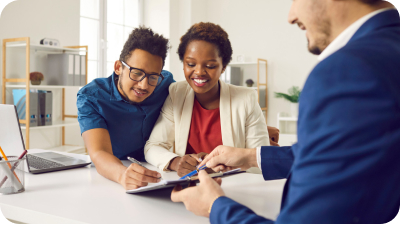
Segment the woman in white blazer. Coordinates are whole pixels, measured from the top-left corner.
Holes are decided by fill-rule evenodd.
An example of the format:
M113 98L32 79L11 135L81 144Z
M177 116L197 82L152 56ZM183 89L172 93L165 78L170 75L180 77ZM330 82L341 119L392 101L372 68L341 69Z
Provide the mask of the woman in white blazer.
M220 143L227 146L242 148L252 148L270 145L267 125L257 100L257 92L249 88L227 84L219 79L231 59L232 49L227 33L219 26L211 23L199 23L193 25L182 38L178 50L179 57L183 63L186 80L171 84L169 88L169 95L163 107L149 139L146 144L144 149L146 161L156 166L161 170L175 170L182 176L195 169L198 162L199 155L186 155L189 141L193 146L197 146L196 140L191 131L203 130L204 126L212 126L216 123L220 123L221 130L217 129L212 130L198 138L206 143L198 143L199 145L211 143ZM203 110L214 110L212 112L219 113L219 117L208 124L206 119L202 120L206 124L191 121L198 121L199 113L193 110L199 102ZM210 152L216 147L211 145L212 149L197 149L196 152ZM259 171L255 168L250 168L251 173ZM223 139L218 142L214 139Z

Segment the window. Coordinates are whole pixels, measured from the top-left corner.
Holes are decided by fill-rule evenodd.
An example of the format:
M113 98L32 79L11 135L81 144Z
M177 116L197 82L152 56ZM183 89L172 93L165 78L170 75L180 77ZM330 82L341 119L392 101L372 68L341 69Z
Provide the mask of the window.
M89 82L98 77L106 77L112 74L114 66L114 62L119 59L119 56L124 44L132 30L140 25L142 22L141 10L142 6L142 0L80 0L80 45L88 45L89 52L88 57L88 82Z

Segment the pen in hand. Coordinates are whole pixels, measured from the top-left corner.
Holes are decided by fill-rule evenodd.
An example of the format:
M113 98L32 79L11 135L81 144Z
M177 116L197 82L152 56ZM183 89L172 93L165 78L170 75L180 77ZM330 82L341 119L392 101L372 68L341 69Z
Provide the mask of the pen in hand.
M133 163L135 163L141 166L146 168L142 163L135 159L128 156L127 159Z
M139 161L133 158L128 156L127 159L133 163L135 163L147 169L149 169L145 166ZM163 177L157 179L163 180L162 179L162 178ZM159 174L162 176L161 173Z
M187 179L187 178L192 176L196 174L201 170L207 169L206 165L204 165L199 168L191 172L180 178L181 180L183 179Z

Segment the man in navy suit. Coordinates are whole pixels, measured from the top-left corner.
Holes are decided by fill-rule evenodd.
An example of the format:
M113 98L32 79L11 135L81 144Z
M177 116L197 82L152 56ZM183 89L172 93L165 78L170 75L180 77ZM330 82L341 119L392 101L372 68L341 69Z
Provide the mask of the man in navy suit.
M198 215L209 216L212 223L383 223L391 221L399 211L400 203L400 23L399 13L390 3L379 0L294 0L289 15L289 22L297 25L303 30L307 30L306 34L309 41L309 51L319 56L319 63L310 74L301 94L298 127L298 143L290 147L278 147L270 146L253 149L241 149L222 146L215 149L202 163L215 170L228 169L238 167L244 169L256 166L261 168L265 180L286 178L280 214L275 221L258 216L250 209L226 197L219 185L204 172L200 171L200 185L182 190L176 186L170 198L176 202L184 202L187 208Z

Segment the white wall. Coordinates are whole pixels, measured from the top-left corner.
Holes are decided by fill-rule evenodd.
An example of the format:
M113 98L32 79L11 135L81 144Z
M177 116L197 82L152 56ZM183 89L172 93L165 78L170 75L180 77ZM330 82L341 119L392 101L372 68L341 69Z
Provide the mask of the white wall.
M79 45L80 0L18 0L7 5L1 13L0 22L0 40L19 37L30 37L32 43L39 44L40 40L46 37L58 39L62 46ZM31 131L31 148L50 148L61 144L61 133L60 128L54 128L38 131ZM7 51L10 57L7 57L7 78L20 77L25 78L25 60L23 52L19 55L19 50L13 49L14 52ZM78 127L70 128L66 127L66 140L67 144L83 144ZM66 113L71 114L76 114L76 94L77 90L66 90L67 105L66 106ZM43 67L39 63L44 56L33 53L31 55L31 71L38 70ZM60 119L61 102L58 100L52 110L58 109L54 115L56 119ZM8 103L11 103L11 89L7 89L7 95ZM54 99L61 99L61 91L54 93ZM0 60L2 56L0 48ZM2 66L0 63L0 72Z
M233 48L235 61L237 55L245 55L248 61L254 61L258 58L268 59L269 105L268 125L276 126L276 116L278 112L290 112L289 104L285 100L273 98L273 92L286 92L288 88L294 85L302 87L308 74L316 63L316 57L307 52L305 34L297 28L287 23L287 15L292 1L271 0L144 0L144 24L150 27L156 32L163 34L170 39L171 48L164 68L171 71L177 81L184 80L182 65L176 53L180 38L192 24L203 21L211 22L219 24L228 32ZM0 22L0 39L30 36L32 43L37 43L44 37L58 38L63 46L79 44L79 14L80 0L18 0L7 5L1 13ZM50 147L60 142L58 131L49 130L48 132L54 132L54 138L43 140L44 135L37 133L37 140L37 147ZM72 114L76 113L75 101L76 89L67 94L68 101L67 113ZM71 129L67 128L67 142L81 141L78 128ZM6 70L14 73L7 76L19 76L20 71L25 71L18 63ZM246 76L254 79L256 69L250 65L242 69ZM400 0L391 0L396 6L400 6ZM61 97L58 93L55 98ZM2 56L0 48L0 61ZM30 66L35 69L35 64ZM5 2L2 0L0 6ZM12 93L8 92L8 97Z
M297 26L290 25L287 21L287 17L292 1L260 0L245 1L241 0L205 0L207 14L203 21L212 22L220 25L228 33L232 44L234 61L237 55L245 55L246 59L250 61L256 61L257 58L262 58L268 60L268 82L269 96L268 125L276 126L277 112L290 112L289 102L274 97L274 92L286 92L291 86L298 86L302 88L309 73L317 62L316 56L310 54L307 50L307 41L304 32L300 30ZM251 70L248 66L244 70L244 77L255 77L256 69Z
M180 38L192 24L199 22L212 22L220 25L229 35L233 50L233 62L237 55L245 55L247 61L255 61L259 58L268 59L269 106L268 115L268 125L277 126L276 118L278 112L290 112L289 102L274 97L274 92L286 92L291 86L298 86L302 88L307 76L316 63L316 57L307 52L307 43L304 32L299 30L297 26L290 25L287 21L287 17L292 1L260 0L245 1L241 0L146 0L144 5L145 11L144 24L150 27L155 31L163 34L170 39L172 47L170 51L168 63L165 68L171 71L177 81L184 80L182 65L176 53ZM245 78L256 80L256 66L246 66L242 68Z

